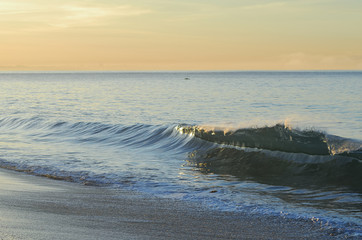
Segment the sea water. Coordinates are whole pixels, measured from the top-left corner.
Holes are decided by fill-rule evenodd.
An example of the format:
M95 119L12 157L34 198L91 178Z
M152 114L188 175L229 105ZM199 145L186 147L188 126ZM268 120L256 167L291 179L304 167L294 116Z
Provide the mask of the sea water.
M240 211L260 215L271 215L313 221L331 234L345 237L362 237L362 72L356 71L273 72L258 71L254 72L0 72L0 166L36 175L102 187L124 188L158 196L200 202L207 207L224 211Z

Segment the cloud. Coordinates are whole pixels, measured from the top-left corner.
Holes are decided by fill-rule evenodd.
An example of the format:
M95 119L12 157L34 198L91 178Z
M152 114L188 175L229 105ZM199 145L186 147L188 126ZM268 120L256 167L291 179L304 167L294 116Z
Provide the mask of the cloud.
M33 14L45 11L44 6L38 6L34 4L28 2L10 1L1 1L0 4L0 20L4 17L10 20L13 18L11 17L17 17L18 15Z
M320 70L327 69L362 69L362 56L354 55L325 55L309 54L302 52L295 52L281 57L281 61L286 68L291 69L322 69Z
M61 8L63 14L62 18L56 20L55 23L51 23L50 25L60 27L86 26L87 25L102 25L102 20L114 17L122 17L137 16L149 13L152 11L145 9L141 9L126 5L111 7L107 6L88 6L70 5L66 5Z
M67 15L66 18L73 20L79 20L109 16L133 16L142 15L150 12L150 10L138 9L131 6L127 5L112 7L87 7L75 5L67 5L62 7L61 7Z
M253 10L266 8L270 8L281 7L287 5L287 3L285 2L271 2L269 3L259 4L255 4L246 6L242 6L242 7L238 9L247 10Z
M106 23L109 19L113 18L137 16L150 13L152 11L148 9L139 8L129 5L120 5L90 4L84 5L80 4L66 3L60 6L50 2L44 2L44 4L34 2L7 1L3 2L0 2L0 22L5 22L9 26L11 25L18 30L35 30L37 29L41 31L57 28L80 27L93 25L98 26ZM4 27L1 32L5 31ZM31 28L30 25L34 25Z

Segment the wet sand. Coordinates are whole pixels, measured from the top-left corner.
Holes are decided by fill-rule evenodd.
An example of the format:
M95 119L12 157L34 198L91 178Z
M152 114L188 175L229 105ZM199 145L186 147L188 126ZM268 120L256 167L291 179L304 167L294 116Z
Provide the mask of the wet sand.
M286 219L279 217L256 216L247 214L212 211L198 204L146 196L138 193L93 186L86 186L34 176L8 170L0 169L0 239L335 239L310 221L301 221Z

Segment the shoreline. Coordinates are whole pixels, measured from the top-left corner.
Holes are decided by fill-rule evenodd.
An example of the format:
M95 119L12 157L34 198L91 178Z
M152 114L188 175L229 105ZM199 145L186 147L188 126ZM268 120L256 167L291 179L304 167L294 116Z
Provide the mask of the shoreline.
M40 177L5 169L0 169L0 239L338 239L338 237L329 236L327 232L321 229L310 221L294 220L269 216L257 216L240 213L222 212L208 209L200 204L163 198L158 198L120 189L112 189L94 186L86 186L75 183L56 180Z

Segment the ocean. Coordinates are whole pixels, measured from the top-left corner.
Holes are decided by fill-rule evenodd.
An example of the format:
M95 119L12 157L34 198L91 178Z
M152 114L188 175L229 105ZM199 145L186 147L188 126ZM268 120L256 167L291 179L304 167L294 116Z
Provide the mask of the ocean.
M331 235L362 238L362 71L286 71L170 72L0 72L0 167L45 177L101 187L129 189L154 196L202 203L205 207L222 211L244 212L260 216L269 215L314 222Z

